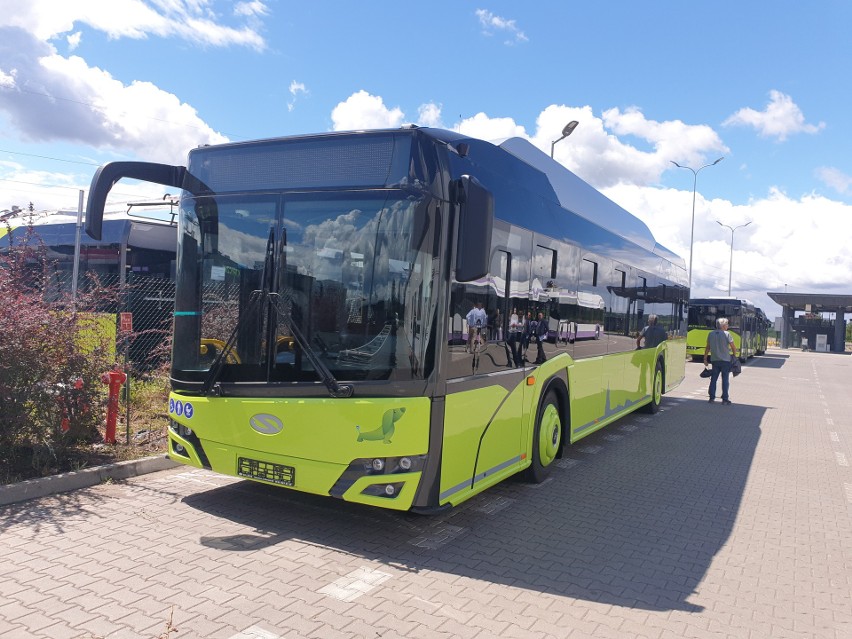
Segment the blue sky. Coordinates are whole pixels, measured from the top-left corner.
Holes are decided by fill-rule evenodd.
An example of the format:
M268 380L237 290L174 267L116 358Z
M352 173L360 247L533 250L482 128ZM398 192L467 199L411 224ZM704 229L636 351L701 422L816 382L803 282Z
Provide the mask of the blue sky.
M732 293L754 300L772 316L780 312L765 291L852 293L852 235L849 224L852 202L851 119L845 110L852 99L848 71L852 66L852 3L828 0L811 4L787 1L718 1L710 3L603 1L478 2L438 0L429 3L260 0L237 2L209 0L0 0L0 209L32 203L39 210L76 207L78 189L86 189L96 165L119 158L181 163L189 149L199 144L358 128L396 127L411 122L457 130L489 140L521 135L547 152L568 120L581 122L573 135L554 146L556 159L646 222L661 242L689 261L693 175L670 162L698 168L724 156L723 162L699 172L694 226L693 294L725 295L728 288L731 232L718 225L750 225L734 232ZM156 187L121 183L114 189L114 204L160 194Z

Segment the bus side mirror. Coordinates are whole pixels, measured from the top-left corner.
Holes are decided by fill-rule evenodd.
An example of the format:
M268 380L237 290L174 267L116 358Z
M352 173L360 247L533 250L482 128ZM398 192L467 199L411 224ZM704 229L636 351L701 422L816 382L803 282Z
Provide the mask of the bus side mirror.
M113 186L122 178L131 178L177 188L189 188L185 183L186 169L181 166L176 166L153 163L133 161L129 162L114 162L103 165L95 172L91 184L86 209L86 232L92 238L99 241L102 237L103 218L107 195Z
M459 227L456 260L456 280L460 282L473 281L484 277L489 272L494 210L493 195L472 176L462 176L456 183L455 196L459 213Z

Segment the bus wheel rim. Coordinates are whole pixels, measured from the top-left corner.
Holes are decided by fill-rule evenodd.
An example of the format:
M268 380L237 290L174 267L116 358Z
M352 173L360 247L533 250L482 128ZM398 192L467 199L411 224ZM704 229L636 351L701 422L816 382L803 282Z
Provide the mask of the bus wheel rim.
M653 401L658 404L661 402L662 392L662 377L658 370L654 380L654 386L653 393L654 391Z
M561 425L558 412L557 407L552 404L548 404L541 419L541 425L539 433L539 455L542 466L547 466L555 459L558 449L561 437Z

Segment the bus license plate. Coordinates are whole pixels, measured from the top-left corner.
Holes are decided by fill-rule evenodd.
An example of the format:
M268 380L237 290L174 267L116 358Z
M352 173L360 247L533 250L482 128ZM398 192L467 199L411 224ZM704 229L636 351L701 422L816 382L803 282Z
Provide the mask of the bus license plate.
M295 484L295 469L289 466L245 458L239 458L237 472L238 476L254 479L258 479L279 485L293 487Z

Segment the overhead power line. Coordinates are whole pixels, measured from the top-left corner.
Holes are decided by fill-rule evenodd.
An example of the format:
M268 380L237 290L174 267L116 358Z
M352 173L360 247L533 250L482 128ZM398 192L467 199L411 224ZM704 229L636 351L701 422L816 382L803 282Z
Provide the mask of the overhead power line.
M71 160L41 155L27 153L2 149L0 149L0 152L5 153L24 156L61 162L80 164L90 166L100 166L99 164L75 160Z
M19 180L0 178L0 182L9 182L34 186L44 189L67 189L76 191L83 190L88 190L85 188L82 189L77 186L73 186L54 184L49 184ZM130 197L135 197L138 195L134 194L125 193L114 191L110 191L111 195L120 195Z

